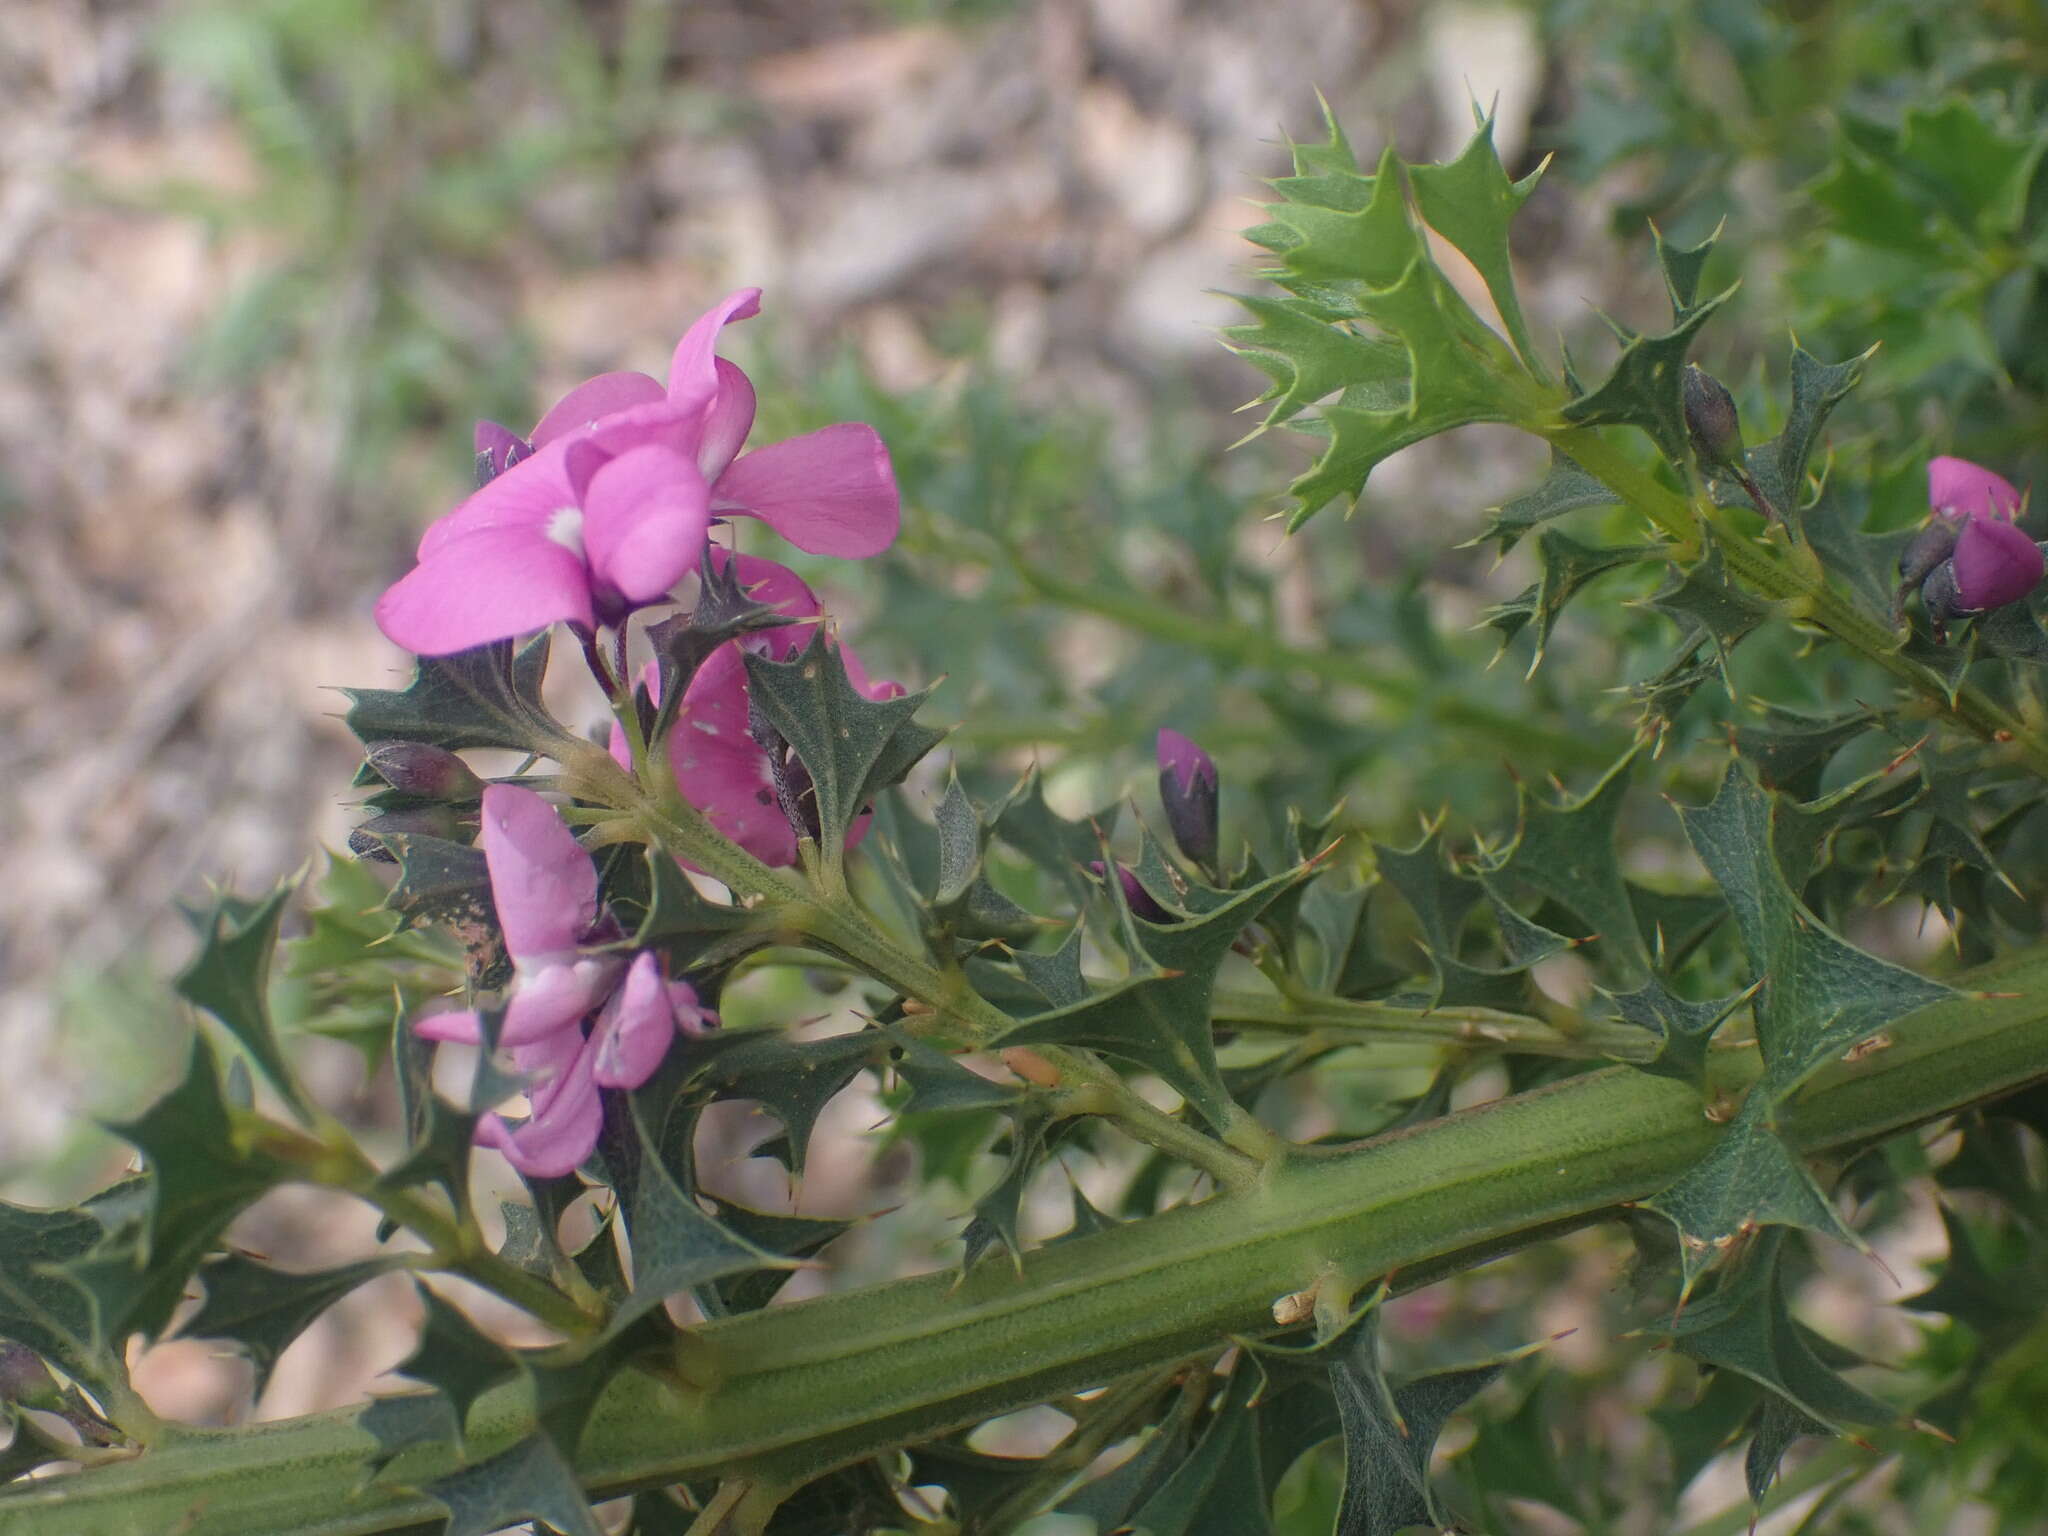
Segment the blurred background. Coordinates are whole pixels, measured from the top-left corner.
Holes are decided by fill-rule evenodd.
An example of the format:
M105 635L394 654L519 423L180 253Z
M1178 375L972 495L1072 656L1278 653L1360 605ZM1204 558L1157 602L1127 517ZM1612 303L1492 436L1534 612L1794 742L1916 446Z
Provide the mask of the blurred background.
M1903 267L1852 185L1862 131L1940 94L2044 73L2048 25L2032 0L1951 9L1928 0L1264 0L142 0L6 0L0 34L0 949L0 1193L44 1200L107 1177L125 1151L87 1125L146 1103L190 1029L161 981L189 950L177 907L218 881L254 891L346 839L356 756L337 687L397 685L406 667L369 615L425 527L468 489L475 417L525 426L570 384L608 368L661 369L682 326L733 286L764 287L764 316L727 335L762 393L761 442L843 418L873 421L891 444L907 500L900 547L859 570L801 561L878 674L945 683L933 704L984 794L1036 759L1063 810L1097 807L1149 781L1153 730L1172 723L1215 750L1228 785L1260 788L1402 843L1438 804L1461 822L1512 814L1515 774L1583 783L1628 745L1634 722L1569 679L1582 656L1604 685L1650 669L1651 618L1562 631L1527 680L1528 644L1488 673L1484 612L1531 579L1525 556L1458 546L1543 466L1527 442L1481 428L1408 452L1376 474L1357 518L1327 512L1293 541L1270 519L1307 456L1299 439L1233 445L1264 379L1218 343L1256 269L1240 233L1293 138L1323 137L1321 96L1365 162L1391 141L1412 161L1454 154L1484 103L1511 174L1557 156L1515 232L1533 327L1597 351L1600 308L1641 327L1662 321L1649 220L1682 245L1727 224L1707 285L1745 283L1701 355L1766 420L1789 328L1830 360L1885 340L1859 427L1875 446L1881 516L1914 516L1911 469L1932 443L1993 462L2023 485L2043 466L2042 257L1967 243ZM376 1326L367 1290L320 1344L326 1366L279 1374L264 1411L297 1412L359 1391L347 1329ZM361 1214L265 1207L265 1247L316 1264L366 1240ZM374 1124L387 1094L345 1045L313 1041L309 1067L333 1103ZM1609 1253L1558 1251L1560 1326L1612 1279ZM235 1384L196 1370L168 1411L228 1415Z

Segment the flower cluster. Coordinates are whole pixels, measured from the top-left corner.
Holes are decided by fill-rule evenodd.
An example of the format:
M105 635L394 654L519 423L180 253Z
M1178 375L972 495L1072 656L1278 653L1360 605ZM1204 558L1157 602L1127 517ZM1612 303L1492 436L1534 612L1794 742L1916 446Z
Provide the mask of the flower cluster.
M529 1119L515 1127L493 1113L478 1123L477 1142L499 1148L518 1169L537 1177L557 1177L573 1171L592 1151L603 1122L600 1088L635 1088L652 1076L678 1031L695 1036L715 1021L687 981L666 979L652 950L622 956L609 920L600 921L596 865L552 807L531 789L501 784L484 789L479 844L485 854L494 906L514 969L496 1043L510 1048L515 1066L528 1078ZM475 1045L485 1041L483 1021L474 1010L430 1015L414 1025L423 1038Z
M584 638L586 655L623 708L629 681L599 660L591 642L598 628L616 629L622 658L629 616L661 601L704 560L786 621L723 644L697 667L676 710L668 754L679 790L730 840L773 866L795 863L798 844L784 790L797 770L775 762L752 730L744 651L785 659L802 647L823 612L816 594L786 566L712 546L706 534L721 519L753 516L804 551L853 559L878 554L896 538L900 501L887 451L871 427L848 422L742 453L755 417L755 392L745 373L714 350L724 325L759 313L759 289L741 289L699 318L676 345L666 383L630 371L602 374L570 390L524 437L493 421L476 427L477 491L425 531L415 568L382 596L375 615L386 636L423 657L442 657L565 622ZM436 799L482 797L480 844L513 973L496 1039L526 1078L530 1117L516 1126L493 1114L480 1121L476 1137L536 1177L564 1175L588 1157L603 1124L601 1089L638 1087L655 1071L677 1031L696 1033L713 1020L688 981L668 979L655 952L621 953L616 925L600 914L596 866L552 807L525 787L481 784L454 754L416 742L381 745L371 764L394 788ZM415 1026L429 1040L483 1043L483 1019L472 1011L434 1014ZM895 683L871 683L855 656L841 652L851 682L873 699L902 693ZM452 820L445 806L432 806L436 832ZM613 752L630 767L622 733L614 733Z
M585 630L620 623L632 610L662 601L699 560L712 519L736 515L759 518L801 550L851 559L877 554L894 541L899 521L898 494L886 450L869 426L846 422L741 455L755 415L755 391L743 371L713 351L723 325L759 313L758 288L733 293L691 325L675 349L666 386L645 374L614 371L579 384L545 413L527 439L487 421L476 432L480 489L425 532L415 569L382 596L375 615L386 636L418 655L439 656L564 622Z
M1937 640L1945 637L1947 624L1958 616L1986 612L2026 598L2042 580L2045 564L2040 546L2016 526L2024 505L2020 491L1994 472L1960 458L1941 456L1929 461L1930 522L1902 554L1895 610L1902 611L1906 596L1917 587Z

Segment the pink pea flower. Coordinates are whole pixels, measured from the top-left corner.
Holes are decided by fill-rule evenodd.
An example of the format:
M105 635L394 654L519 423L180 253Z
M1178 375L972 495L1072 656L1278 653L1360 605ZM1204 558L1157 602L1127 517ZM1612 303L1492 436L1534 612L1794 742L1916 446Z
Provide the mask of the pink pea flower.
M477 1126L476 1142L500 1149L520 1171L542 1178L570 1173L590 1154L603 1120L599 1088L636 1088L656 1071L677 1031L695 1035L715 1021L687 982L666 980L653 951L642 951L631 959L588 948L598 918L596 866L552 807L531 789L495 784L483 791L480 841L489 871L493 900L514 970L499 1038L529 1082L530 1117L516 1127L491 1114ZM437 1014L415 1022L415 1033L432 1040L481 1044L482 1023L475 1011ZM595 1012L595 1022L586 1035L583 1024Z
M797 838L777 799L769 756L750 732L745 650L784 661L809 644L814 622L823 612L817 596L796 573L774 561L713 549L711 557L718 570L736 560L739 584L750 596L790 617L791 623L754 631L721 647L705 660L687 687L668 743L677 788L687 802L703 812L721 834L772 867L792 866L798 859ZM899 683L870 680L858 657L842 644L839 652L853 687L876 701L896 697L905 691ZM610 750L623 765L629 762L623 734L614 727ZM862 815L849 830L848 847L864 836L869 818ZM658 676L652 667L644 676L651 694L659 691Z
M2011 523L2017 519L2023 498L2014 486L1999 475L1972 462L1952 456L1936 456L1928 463L1929 503L1935 513L1946 518L1992 517Z
M709 520L730 515L756 516L801 549L852 558L877 554L893 541L900 522L900 501L887 451L871 427L847 422L740 455L755 415L755 393L742 370L713 352L724 323L759 313L759 289L742 289L697 319L677 346L666 385L637 372L607 372L576 387L544 415L528 440L488 421L476 429L480 489L423 536L417 568L386 593L376 611L386 635L419 655L440 655L565 621L586 628L617 623L636 607L659 601L696 562Z

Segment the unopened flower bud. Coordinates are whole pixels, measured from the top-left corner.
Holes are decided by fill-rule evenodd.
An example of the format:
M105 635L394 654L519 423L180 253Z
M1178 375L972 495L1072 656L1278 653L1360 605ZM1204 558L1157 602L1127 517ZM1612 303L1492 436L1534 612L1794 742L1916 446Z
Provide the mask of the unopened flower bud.
M2039 584L2044 573L2044 557L2039 546L2013 524L1991 516L1971 517L1958 537L1952 561L1957 596L1965 612L1985 612L2025 598Z
M428 836L446 839L454 839L459 829L455 813L446 806L433 805L388 812L367 820L351 832L348 841L349 850L363 860L377 862L396 862L384 839L397 835Z
M1172 729L1161 729L1157 738L1160 793L1170 831L1181 852L1196 865L1212 871L1218 854L1219 776L1212 758L1196 743Z
M1893 606L1893 623L1899 623L1903 616L1903 605L1909 593L1923 584L1932 573L1950 559L1957 543L1958 529L1954 522L1937 517L1917 535L1901 554L1899 565L1900 580Z
M1128 866L1117 863L1116 873L1127 903L1133 915L1148 922L1161 925L1172 924L1180 920L1157 901L1136 874ZM1098 860L1089 863L1090 871L1100 877L1105 874L1105 865Z
M1682 375L1682 396L1684 417L1694 451L1703 468L1742 467L1743 447L1737 409L1728 390L1696 364L1688 363Z
M383 741L370 746L365 753L367 764L394 789L421 797L451 801L473 800L482 795L483 782L458 755L444 748L426 743L407 741Z

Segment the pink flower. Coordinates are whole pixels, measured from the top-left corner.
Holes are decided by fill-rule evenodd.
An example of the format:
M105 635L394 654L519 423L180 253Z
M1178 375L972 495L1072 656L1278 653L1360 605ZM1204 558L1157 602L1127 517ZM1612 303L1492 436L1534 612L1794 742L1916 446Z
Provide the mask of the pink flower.
M632 609L660 600L696 562L710 518L735 515L757 516L802 550L856 558L878 553L894 541L901 505L886 449L870 427L847 422L740 455L755 414L755 392L743 372L712 350L724 323L758 313L760 290L744 288L695 321L675 349L667 385L633 371L602 374L576 387L543 416L528 441L488 421L477 428L479 490L425 532L416 569L381 598L376 615L387 636L419 655L445 654L564 621L587 628L620 622Z
M493 1114L478 1123L476 1141L501 1149L517 1169L542 1178L569 1173L590 1154L603 1120L599 1088L636 1088L655 1072L677 1030L695 1035L716 1018L700 1008L689 983L664 979L655 953L643 950L631 959L587 948L598 915L596 866L552 807L531 790L511 785L492 785L483 792L480 843L485 854L495 908L514 971L499 1039L529 1082L530 1117L516 1128ZM483 1039L482 1022L473 1010L428 1016L413 1025L423 1038L479 1045ZM586 1036L582 1023L595 1011L597 1019Z
M2000 476L1972 462L1952 456L1936 456L1928 463L1929 503L1934 513L1949 518L1993 517L2011 523L2017 519L2023 498L2013 485Z
M786 660L809 644L815 620L823 613L818 598L796 573L774 561L712 549L717 569L737 560L739 583L753 598L791 617L789 624L754 631L718 649L701 666L687 686L668 744L672 768L682 798L703 812L721 834L770 866L789 866L797 861L797 838L778 801L768 754L750 733L748 688L743 651L750 650L774 660ZM905 691L899 683L871 681L851 648L840 646L840 655L854 688L873 700L897 697ZM613 729L611 752L623 765L629 761L622 732ZM868 817L862 816L849 830L849 848L865 834ZM658 678L651 667L645 677L651 693L658 691Z

